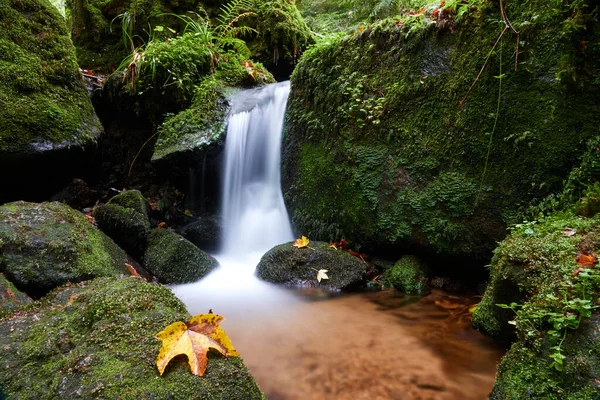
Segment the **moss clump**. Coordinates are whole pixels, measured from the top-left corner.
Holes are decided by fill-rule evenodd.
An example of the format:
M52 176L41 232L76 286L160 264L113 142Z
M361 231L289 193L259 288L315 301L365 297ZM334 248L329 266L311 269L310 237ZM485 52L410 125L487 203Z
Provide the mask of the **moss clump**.
M111 198L107 203L110 204L134 210L142 216L149 220L151 212L151 209L148 201L142 194L139 190L127 190Z
M254 11L255 15L249 17L248 24L257 30L258 36L250 45L253 56L268 65L277 65L278 62L283 61L290 63L295 63L297 56L309 45L315 42L313 35L297 8L293 0L260 1Z
M133 209L119 206L109 203L95 208L93 214L99 228L116 242L121 247L135 256L142 255L146 246L147 237L150 230L150 223L146 216Z
M73 48L64 19L48 0L2 0L0 10L0 157L5 158L15 154L42 152L55 148L77 147L84 148L94 143L102 128L95 114L79 73Z
M163 283L187 283L197 281L206 275L218 266L218 262L212 257L202 251L178 234L167 229L153 229L148 236L148 245L144 257L144 265L148 271L154 275Z
M425 295L429 293L430 289L429 284L429 275L427 266L417 257L408 255L403 257L390 269L385 272L383 279L384 283L402 292L409 294Z
M600 29L592 10L564 5L551 10L541 1L520 2L508 1L505 6L527 42L519 56L519 72L514 72L514 38L506 36L462 108L457 107L469 89L500 32L488 20L500 18L497 3L487 2L470 10L459 22L449 16L437 19L432 16L406 16L380 21L352 34L319 42L304 53L293 75L284 139L282 180L284 195L296 229L322 241L342 237L364 246L367 251L396 252L414 245L425 251L486 259L504 234L507 224L518 222L521 211L531 203L559 189L587 140L596 135L600 119L598 101L600 88L590 71L600 71L600 54L595 47L573 56L574 42L599 37ZM488 159L487 152L498 104L500 59L503 74L500 108ZM565 62L575 66L577 83L563 77ZM577 22L578 29L565 29L566 21Z
M330 248L328 243L311 241L310 248L295 248L292 242L279 245L268 251L261 259L256 268L257 277L268 282L292 285L301 285L307 282L316 282L318 270L327 270L328 279L322 279L319 285L326 288L343 289L361 285L366 278L368 265L364 262L345 251Z
M0 274L0 318L7 314L16 310L23 306L31 303L32 299L28 296L21 292L9 281L5 278L4 274Z
M158 374L155 361L162 343L155 338L156 333L175 321L187 321L190 317L182 303L165 287L144 282L139 279L129 277L124 279L104 278L57 290L44 299L40 310L16 318L0 322L0 342L3 349L0 360L4 367L0 372L0 382L9 397L44 399L60 398L79 399L85 398L156 399L263 399L264 397L240 358L227 358L210 353L206 375L202 377L191 375L186 361L179 360L171 363L161 378Z
M40 203L15 202L0 206L0 271L21 290L32 296L39 296L68 281L76 282L102 276L115 276L127 272L125 265L126 255L113 241L88 222L84 215L61 203Z

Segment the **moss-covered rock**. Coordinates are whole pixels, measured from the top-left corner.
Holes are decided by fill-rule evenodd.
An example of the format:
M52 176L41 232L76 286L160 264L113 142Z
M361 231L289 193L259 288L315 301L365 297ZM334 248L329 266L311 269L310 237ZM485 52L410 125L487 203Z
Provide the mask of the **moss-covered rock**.
M138 190L129 190L115 196L108 201L108 203L94 208L93 215L99 228L116 242L120 246L134 256L142 256L146 247L148 234L150 230L150 207L148 202Z
M425 295L429 293L430 289L429 282L429 269L418 257L409 255L403 257L384 273L383 279L384 283L402 292L409 294Z
M249 40L249 46L252 52L252 57L262 62L273 74L278 81L287 80L291 74L299 56L309 45L315 42L314 36L298 10L294 0L257 1L257 7L250 11L254 12L244 22L256 30L257 34L253 39Z
M209 273L218 266L218 262L212 257L201 250L180 235L168 229L153 229L148 236L148 246L144 256L144 265L147 270L158 278L162 283L187 283L197 281Z
M125 254L111 239L89 223L84 215L62 203L41 203L15 202L0 206L0 270L16 287L32 296L39 296L68 281L77 282L103 276L116 276L122 273L130 274L124 264L127 260Z
M37 191L50 190L49 195L61 188L85 159L82 153L95 146L96 140L102 130L78 71L74 48L69 36L65 20L48 0L2 0L0 10L0 169L19 172L15 174L4 174L2 192L0 202L30 192L24 187L36 187ZM23 180L29 183L23 186Z
M191 374L185 360L177 359L170 364L162 377L157 372L155 361L162 343L155 338L156 333L175 321L187 321L190 317L182 303L166 287L147 283L139 279L130 277L122 279L103 278L57 290L44 299L40 309L13 319L6 319L0 322L0 345L3 349L0 355L0 384L11 399L87 399L92 398L147 399L263 399L264 397L240 358L226 358L210 352L205 377L199 377Z
M582 151L583 144L596 133L600 121L599 94L600 48L588 46L583 52L572 52L579 42L600 38L599 24L589 8L566 4L550 9L545 1L505 1L506 11L526 42L519 50L518 71L514 72L515 37L507 33L461 108L460 103L469 90L500 32L489 20L501 20L498 2L485 2L470 9L460 20L443 12L435 15L407 16L384 20L341 38L324 40L306 51L293 74L282 157L282 180L284 195L295 229L322 241L342 237L363 245L366 252L398 252L409 247L439 254L465 256L485 261L498 241L504 237L507 224L518 222L520 211L532 201L557 190Z
M562 275L565 269L569 271L576 269L575 254L581 251L590 252L590 246L597 246L600 232L600 220L580 217L567 213L552 216L542 223L533 222L517 225L509 236L495 250L490 269L490 281L481 302L473 314L473 326L488 336L501 339L514 338L516 328L508 322L515 318L514 310L498 307L497 304L522 304L560 284L564 278ZM570 236L572 228L576 233Z
M600 397L600 390L597 384L600 375L599 318L596 308L596 300L600 294L600 276L596 264L596 255L600 246L600 221L599 217L585 218L568 211L555 213L540 220L516 225L509 236L496 249L490 268L490 282L482 300L473 314L473 326L488 335L497 338L517 340L500 363L491 399L535 399L591 399Z
M499 365L495 383L489 399L493 400L516 399L583 400L600 398L600 390L597 383L600 378L600 321L597 314L593 319L583 321L579 329L568 334L563 344L563 352L566 357L562 372L549 367L548 355L552 352L548 345L540 353L524 346L521 342L514 343Z
M265 281L290 285L301 285L307 282L317 282L317 271L322 270L327 270L328 279L322 279L319 285L326 288L339 289L344 289L358 286L364 283L367 275L368 264L344 251L330 248L328 243L323 242L311 241L310 248L295 248L292 242L279 245L268 251L261 259L256 268L256 276Z
M6 314L16 310L23 306L31 303L32 299L28 296L20 291L9 281L5 278L4 274L0 273L0 318Z

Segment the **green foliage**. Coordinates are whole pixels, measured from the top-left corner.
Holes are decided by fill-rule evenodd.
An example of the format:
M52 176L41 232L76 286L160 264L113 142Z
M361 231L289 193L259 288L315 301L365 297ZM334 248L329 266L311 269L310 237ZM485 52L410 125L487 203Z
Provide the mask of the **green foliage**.
M395 265L384 273L383 281L386 286L390 285L401 292L409 294L424 295L428 294L430 290L429 285L428 268L421 260L414 256L403 256Z

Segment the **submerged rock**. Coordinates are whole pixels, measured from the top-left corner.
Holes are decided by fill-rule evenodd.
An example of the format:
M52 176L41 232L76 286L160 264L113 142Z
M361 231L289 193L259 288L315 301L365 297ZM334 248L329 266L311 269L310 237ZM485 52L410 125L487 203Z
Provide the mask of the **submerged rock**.
M418 257L409 255L403 257L389 269L384 273L383 280L386 285L390 285L394 288L404 293L409 294L425 295L430 292L429 277L429 268Z
M4 274L0 273L0 317L12 311L14 311L25 305L30 304L33 300L28 296L21 292L9 281L5 278Z
M398 252L407 248L449 256L457 256L486 261L497 242L505 237L507 224L516 223L523 206L559 189L587 139L595 135L600 124L599 86L595 78L600 70L600 54L598 48L573 55L573 44L588 36L598 40L599 24L590 9L577 11L578 28L566 29L565 19L570 6L565 4L532 21L532 11L547 8L546 1L525 2L510 0L503 2L515 27L523 25L522 36L529 39L520 49L518 72L514 71L515 42L502 45L502 88L498 78L500 48L496 51L463 105L459 107L498 36L498 30L488 20L501 18L497 1L474 6L459 20L445 13L384 19L340 38L323 40L305 52L292 76L282 155L282 188L295 229L321 241L344 237L371 253Z
M292 242L279 245L268 251L261 259L256 268L257 277L268 282L292 285L299 285L309 282L317 283L317 274L319 270L327 270L328 279L321 280L319 286L335 289L345 289L363 284L367 275L368 264L342 250L337 250L330 248L328 243L311 241L310 248L295 248Z
M126 255L111 239L88 222L84 215L61 203L41 203L15 202L0 206L0 270L16 287L32 296L39 296L68 281L77 282L103 276L116 276L123 273L130 274L125 266Z
M150 207L148 202L138 190L129 190L115 196L109 200L107 204L99 206L94 209L93 215L99 228L114 240L117 244L130 253L135 256L142 256L146 247L148 234L150 230Z
M55 7L47 0L3 0L0 12L0 170L17 172L3 175L3 186L0 192L0 203L12 200L50 196L66 184L76 171L90 159L85 153L96 146L96 139L102 131L102 127L95 113L79 72L74 50L65 20Z
M197 281L219 266L216 259L199 249L192 243L187 240L177 233L167 229L154 229L149 233L148 240L148 246L144 256L144 267L155 276L163 283L187 283Z
M161 343L154 335L175 321L187 321L190 317L184 305L166 287L148 283L136 278L129 277L121 279L102 278L57 290L44 299L41 309L10 319L0 321L0 383L9 398L48 399L93 399L97 398L148 399L214 399L249 400L265 399L240 357L226 358L210 352L206 374L202 377L192 375L185 359L178 358L170 363L162 377L155 366Z

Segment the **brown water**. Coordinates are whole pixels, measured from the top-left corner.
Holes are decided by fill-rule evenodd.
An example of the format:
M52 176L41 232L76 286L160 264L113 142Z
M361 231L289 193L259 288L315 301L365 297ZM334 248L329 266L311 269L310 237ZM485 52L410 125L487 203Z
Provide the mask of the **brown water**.
M458 399L465 400L486 399L492 388L497 363L504 352L492 342L471 329L469 306L477 302L477 298L453 297L439 291L422 298L409 297L392 290L373 293L353 294L335 298L321 299L322 293L315 291L301 294L302 301L281 308L273 304L273 312L249 313L247 319L236 317L237 322L228 321L223 325L269 400L330 400L428 399L435 400Z

